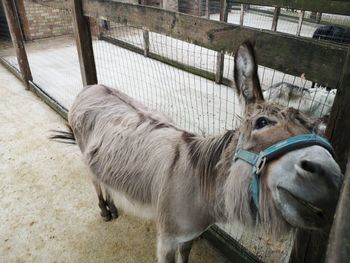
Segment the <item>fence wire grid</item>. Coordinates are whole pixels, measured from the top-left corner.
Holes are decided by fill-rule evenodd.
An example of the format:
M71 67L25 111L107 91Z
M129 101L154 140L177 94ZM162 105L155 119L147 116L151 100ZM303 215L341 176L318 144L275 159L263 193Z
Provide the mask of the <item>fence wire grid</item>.
M119 89L147 105L150 109L160 111L171 119L179 126L190 131L205 135L216 134L228 129L236 129L240 124L241 109L235 91L229 84L233 82L234 57L224 54L223 78L229 81L224 84L217 84L213 79L217 70L218 56L217 52L190 43L138 28L103 20L90 19L94 54L97 72L98 82ZM71 14L64 0L51 1L25 0L23 5L27 21L20 21L28 26L22 30L26 41L26 50L34 82L62 106L69 109L79 91L83 88L77 52L71 24ZM265 67L259 66L258 71L265 98L285 106L291 106L313 116L328 118L337 90L315 84L301 76L293 76ZM278 240L274 240L261 229L254 232L237 224L218 226L264 262L288 262L293 240L292 235L283 236ZM244 26L271 30L274 8L258 6L243 6L234 1L227 1L228 23L239 24L242 20ZM345 31L350 24L350 17L325 14L315 14L304 12L304 20L299 35L312 38L319 27L324 26L342 27ZM195 15L219 21L220 1L203 1L178 1L175 7L168 4L168 9ZM18 69L17 59L11 42L8 28L2 7L0 7L0 57ZM298 30L298 22L302 11L281 9L276 31L296 35ZM164 7L164 1L120 1L129 2ZM241 8L244 15L241 21Z

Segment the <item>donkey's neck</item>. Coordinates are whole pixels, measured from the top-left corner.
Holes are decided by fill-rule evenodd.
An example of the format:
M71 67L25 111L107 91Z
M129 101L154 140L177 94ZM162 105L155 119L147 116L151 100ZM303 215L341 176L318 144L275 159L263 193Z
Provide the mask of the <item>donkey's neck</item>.
M216 219L225 217L223 192L225 183L229 175L234 153L237 145L239 130L229 130L223 134L215 136L205 137L187 137L186 142L188 145L190 160L194 168L194 172L199 178L200 186L200 190L203 200L205 200L210 210L209 213Z

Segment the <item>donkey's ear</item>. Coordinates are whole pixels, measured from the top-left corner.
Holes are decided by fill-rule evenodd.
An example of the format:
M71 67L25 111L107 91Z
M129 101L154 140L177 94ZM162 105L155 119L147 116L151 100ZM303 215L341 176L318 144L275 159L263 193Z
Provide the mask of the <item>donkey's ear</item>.
M257 67L253 45L249 42L244 42L238 49L236 53L235 58L234 76L236 89L240 98L241 98L247 107L250 104L264 100L257 72Z

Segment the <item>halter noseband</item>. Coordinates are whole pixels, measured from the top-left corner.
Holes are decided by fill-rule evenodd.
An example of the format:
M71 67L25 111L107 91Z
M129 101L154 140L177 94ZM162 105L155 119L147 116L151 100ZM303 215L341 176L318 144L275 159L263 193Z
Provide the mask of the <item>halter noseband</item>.
M269 147L262 151L258 154L242 149L238 149L235 153L234 157L234 161L240 159L245 161L253 166L253 172L251 190L251 195L254 203L257 209L259 208L259 197L260 175L266 163L271 160L281 156L287 153L298 149L316 145L322 146L330 152L332 156L334 156L334 152L333 148L327 139L324 138L315 134L306 134L299 136L293 137L279 142Z

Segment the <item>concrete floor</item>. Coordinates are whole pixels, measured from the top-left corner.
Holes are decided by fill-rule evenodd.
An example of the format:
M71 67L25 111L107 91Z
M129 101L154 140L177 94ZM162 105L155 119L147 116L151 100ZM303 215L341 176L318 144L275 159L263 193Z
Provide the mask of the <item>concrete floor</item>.
M24 90L24 86L19 81L0 65L0 189L0 262L156 262L155 250L156 240L155 226L153 222L142 220L124 215L112 222L105 223L100 216L96 197L86 169L82 162L77 147L55 143L48 140L49 130L63 128L65 121L61 118L30 92ZM202 239L195 242L191 255L191 262L225 262L226 260L205 241Z

